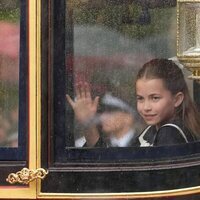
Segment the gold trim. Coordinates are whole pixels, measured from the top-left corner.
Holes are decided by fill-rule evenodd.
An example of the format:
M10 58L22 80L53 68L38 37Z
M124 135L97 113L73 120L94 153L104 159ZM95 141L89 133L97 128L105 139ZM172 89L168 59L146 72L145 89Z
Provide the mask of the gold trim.
M37 80L37 88L36 86L37 94L37 100L36 98L37 104L37 108L36 112L37 118L36 124L37 122L37 141L36 139L37 147L37 161L36 159L37 168L40 168L41 166L41 134L42 130L41 119L41 89L42 91L41 82L41 0L37 0L36 8L37 8L37 47L37 53L36 51L37 57L37 70L36 68L37 77L36 82ZM36 195L38 198L38 195L41 190L41 181L39 178L37 181L36 191Z
M36 72L38 63L37 60L37 53L38 49L37 42L38 26L37 22L38 14L39 14L37 8L37 1L32 0L27 2L29 2L29 13L30 11L29 20L29 49L30 47L29 54L29 164L28 168L31 169L37 169L37 157L36 155L37 151L36 147L37 143L37 121L36 123L37 117L37 110L36 112L37 106L37 74ZM30 182L29 186L32 191L33 195L32 199L33 198L36 198L36 193L37 181L32 181L34 182Z
M30 170L27 168L23 168L22 170L17 172L18 173L13 173L9 174L7 179L5 180L11 184L19 183L24 184L28 184L36 179L41 179L43 180L46 176L48 173L49 172L44 170L46 169L41 168L34 170Z
M196 186L198 187L184 188L185 189L168 190L164 191L146 192L124 193L82 193L78 194L72 193L67 194L63 193L40 193L40 195L38 197L41 199L109 199L107 200L112 199L145 199L153 198L170 197L174 197L187 195L191 195L195 194L200 193L200 186Z

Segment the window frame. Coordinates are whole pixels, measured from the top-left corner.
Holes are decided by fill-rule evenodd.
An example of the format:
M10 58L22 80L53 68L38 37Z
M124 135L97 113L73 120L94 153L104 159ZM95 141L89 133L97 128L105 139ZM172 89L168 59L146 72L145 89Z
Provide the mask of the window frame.
M176 189L191 188L199 185L200 181L195 177L200 167L200 143L198 142L170 147L170 150L168 147L120 148L112 148L108 149L102 148L69 148L65 149L64 133L58 131L56 139L54 129L51 125L55 123L54 119L62 113L65 115L65 110L61 108L65 106L65 95L61 93L57 94L54 80L55 76L60 78L60 74L62 74L65 67L65 54L69 52L63 50L66 37L63 27L65 22L65 12L62 12L66 5L64 1L58 1L52 0L47 4L42 2L42 50L42 106L42 125L43 129L41 154L42 166L49 169L50 175L42 182L41 189L41 193L93 193L94 191L88 189L96 181L106 179L105 185L99 188L102 193L137 192L151 192ZM177 186L177 182L161 185L164 178L173 180L174 175L183 176L183 174L191 179L181 179L181 184ZM157 185L151 186L149 181L147 185L142 186L139 182L143 176L146 182L150 176L157 179L159 187ZM114 174L116 176L120 171L121 175L117 177L116 181L122 181L121 186L114 186L107 188L111 183L107 177L112 178ZM77 186L69 186L73 183L72 179L79 179L82 177L88 178L88 187L84 185L84 180L80 183L76 182ZM137 179L134 186L126 181L127 176ZM61 112L55 113L53 109L56 102L60 101L59 108ZM73 79L70 69L67 72L70 78L66 82L70 84ZM56 188L53 182L56 178L61 181ZM194 95L200 87L194 82ZM55 124L60 124L64 127L65 121L59 121ZM96 158L101 156L102 160L96 162ZM55 153L55 148L55 144L60 147ZM194 97L197 103L199 102L199 97ZM159 175L163 174L163 179L158 179ZM64 89L60 90L65 92L66 85L62 85ZM69 127L73 126L73 122L67 121L70 123ZM61 69L56 76L54 73L58 70ZM123 184L127 185L127 189L124 189ZM47 105L43 104L48 101ZM60 43L62 45L56 45ZM155 156L158 156L156 160ZM145 155L142 159L140 158Z

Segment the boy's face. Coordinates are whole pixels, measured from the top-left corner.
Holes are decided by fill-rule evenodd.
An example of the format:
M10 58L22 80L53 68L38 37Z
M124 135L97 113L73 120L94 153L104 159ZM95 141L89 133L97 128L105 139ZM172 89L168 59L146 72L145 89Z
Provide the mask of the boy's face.
M147 79L144 78L137 80L136 85L137 105L137 108L139 113L147 124L150 125L154 125L158 128L163 124L169 122L170 119L172 119L175 113L175 109L177 106L176 98L172 95L170 91L166 89L162 80L160 79Z
M114 134L116 136L118 135L119 137L123 135L120 134L125 132L123 131L128 128L130 128L130 126L133 122L133 116L131 114L120 111L114 111L112 112L106 112L102 113L100 119L101 117L101 122L103 131L108 134Z

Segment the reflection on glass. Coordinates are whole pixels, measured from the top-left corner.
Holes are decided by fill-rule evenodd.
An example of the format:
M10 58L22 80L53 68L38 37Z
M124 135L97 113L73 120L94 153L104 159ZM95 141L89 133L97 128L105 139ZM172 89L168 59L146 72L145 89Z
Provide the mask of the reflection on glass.
M75 146L80 147L84 146L86 139L88 142L88 126L90 129L90 135L94 136L90 138L91 146L98 146L97 141L100 142L99 146L119 146L123 143L121 146L128 146L129 137L132 138L132 133L123 138L118 131L118 136L114 135L114 129L111 130L112 120L115 128L122 122L122 117L125 121L121 124L126 124L127 130L122 131L129 134L129 129L135 134L134 137L145 127L138 117L135 106L136 102L135 97L134 81L138 70L142 65L151 59L156 57L169 58L176 56L176 8L173 3L169 4L161 2L148 1L148 4L132 3L127 2L121 3L117 1L89 1L67 1L66 30L66 53L68 72L73 78L73 83L74 87L69 90L68 103L70 103L71 107L75 106L80 97L85 97L84 103L85 113L81 109L77 109L79 113L77 118L77 112L74 117L74 130ZM123 117L120 115L121 111L121 104L126 105L129 111L122 109ZM106 138L102 141L97 140L99 134ZM104 100L109 96L110 98L106 106ZM122 139L117 141L116 138ZM114 138L111 142L110 138ZM131 122L134 121L134 126Z
M19 1L3 0L0 3L0 147L18 147L18 99L19 69L19 18L20 13L19 8Z
M180 16L181 21L182 19L181 25L182 27L181 28L186 36L187 37L183 40L181 39L182 44L181 45L183 49L183 54L186 55L199 55L200 53L200 27L199 23L200 17L200 3L188 3L184 5L182 5L183 12L182 13L186 16Z

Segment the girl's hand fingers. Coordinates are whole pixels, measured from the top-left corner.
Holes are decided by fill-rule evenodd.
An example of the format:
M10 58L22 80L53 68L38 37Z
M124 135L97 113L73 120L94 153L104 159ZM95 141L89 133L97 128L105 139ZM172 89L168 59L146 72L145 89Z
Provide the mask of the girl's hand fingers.
M93 102L95 107L97 108L98 106L100 97L98 95L96 98L95 96L94 102Z
M86 82L85 83L85 92L86 98L92 99L91 98L91 93L89 84Z
M68 101L72 108L74 108L74 102L71 97L67 94L66 97L67 101Z
M81 87L80 82L75 85L75 90L76 98L79 99L81 98Z
M86 98L86 93L85 82L80 82L80 94L81 98Z

